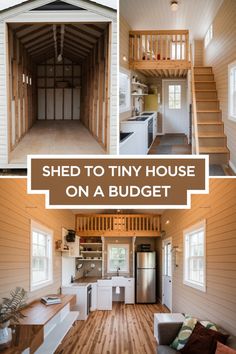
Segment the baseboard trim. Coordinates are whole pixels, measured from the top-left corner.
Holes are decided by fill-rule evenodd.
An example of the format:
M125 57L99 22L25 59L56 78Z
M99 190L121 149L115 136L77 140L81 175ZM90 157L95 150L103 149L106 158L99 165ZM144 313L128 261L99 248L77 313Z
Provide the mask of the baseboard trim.
M236 174L236 166L230 161L229 160L229 165L231 169L232 169L235 174Z

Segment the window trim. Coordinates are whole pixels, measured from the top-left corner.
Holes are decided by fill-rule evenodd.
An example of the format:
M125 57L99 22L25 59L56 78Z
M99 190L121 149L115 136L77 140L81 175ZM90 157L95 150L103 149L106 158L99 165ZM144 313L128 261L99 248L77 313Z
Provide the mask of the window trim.
M188 228L183 230L183 284L184 284L197 290L199 290L203 292L206 292L206 219L204 219ZM187 279L186 278L186 248L185 241L186 235L194 231L196 231L201 228L203 228L204 234L203 247L204 245L203 254L203 285L200 285L193 282Z
M110 251L109 253L110 248L114 247L116 248L120 248L122 247L127 248L128 252L127 253L127 270L120 270L119 273L125 274L130 272L130 244L128 243L124 244L114 243L109 243L107 246L107 273L116 273L116 270L114 270L110 269Z
M33 220L31 220L30 225L30 291L33 291L41 289L53 283L53 230L52 230L40 223ZM33 233L34 229L36 231L40 231L48 234L48 236L50 240L50 247L49 268L48 270L49 276L47 280L41 282L36 285L33 284L32 281L33 256Z
M236 122L236 114L234 115L233 116L233 112L231 112L232 103L231 98L231 70L235 69L236 71L236 60L234 61L228 65L228 117L230 121Z

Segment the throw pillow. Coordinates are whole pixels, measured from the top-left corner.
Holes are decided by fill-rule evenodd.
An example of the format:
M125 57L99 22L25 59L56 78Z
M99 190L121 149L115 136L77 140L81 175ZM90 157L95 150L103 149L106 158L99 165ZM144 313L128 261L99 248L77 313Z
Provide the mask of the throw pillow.
M217 346L215 354L236 354L236 350L229 347L219 342L217 342Z
M170 347L176 350L179 350L183 348L187 342L192 333L197 322L197 319L194 318L190 316L185 316L185 319L181 328L177 336L171 344Z
M205 328L210 329L217 331L218 331L218 330L217 326L213 323L209 321L200 321L200 322Z
M198 322L195 327L189 339L184 348L179 351L183 354L215 354L217 344L217 340L218 341L222 343L225 344L226 340L227 340L228 336L216 331L209 329L208 329L203 326Z

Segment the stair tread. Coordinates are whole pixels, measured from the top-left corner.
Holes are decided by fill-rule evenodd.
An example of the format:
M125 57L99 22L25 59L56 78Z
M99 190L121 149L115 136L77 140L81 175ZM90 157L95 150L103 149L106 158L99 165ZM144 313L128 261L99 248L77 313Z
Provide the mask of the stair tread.
M212 70L212 67L210 66L194 66L194 70L196 68L209 68L207 69L211 68Z
M207 121L199 122L198 120L198 124L201 125L223 125L223 122L221 121Z
M203 99L205 98L201 99L203 98L198 99L197 97L196 101L198 101L202 102L200 101L205 102L213 102L211 101L215 102L219 102L219 99L214 98L210 99Z
M198 134L199 138L226 138L225 134L222 132L199 132Z
M219 146L213 147L206 146L203 146L199 147L199 152L201 153L212 154L210 153L214 154L229 153L229 151L227 147L217 147Z
M199 89L201 90L198 89L194 91L197 92L217 92L217 90L215 89Z
M219 113L222 111L220 110L197 110L197 113Z
M202 81L204 80L200 81L202 80L199 81L195 80L195 83L215 83L215 81L214 80Z

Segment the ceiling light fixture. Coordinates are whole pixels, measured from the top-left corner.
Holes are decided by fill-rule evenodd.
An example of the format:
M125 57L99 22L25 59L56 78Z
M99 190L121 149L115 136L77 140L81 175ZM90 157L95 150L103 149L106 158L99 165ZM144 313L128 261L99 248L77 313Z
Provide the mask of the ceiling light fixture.
M179 6L178 1L173 0L172 2L171 0L170 6L172 11L175 12L177 11Z

